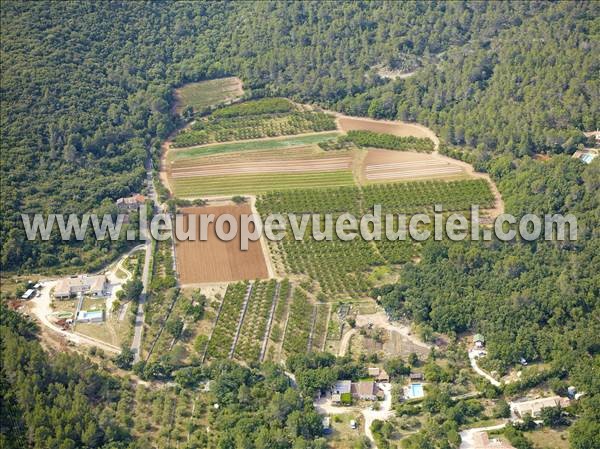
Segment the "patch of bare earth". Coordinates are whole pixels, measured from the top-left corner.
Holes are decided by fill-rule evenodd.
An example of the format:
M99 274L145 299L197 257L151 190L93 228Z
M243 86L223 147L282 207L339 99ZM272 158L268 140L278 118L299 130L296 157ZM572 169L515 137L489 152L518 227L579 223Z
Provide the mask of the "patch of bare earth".
M243 251L240 246L240 233L231 241L223 241L216 235L214 222L207 226L207 241L198 240L201 225L197 224L196 239L191 241L187 240L183 241L176 240L176 251L177 263L181 284L186 285L211 284L221 282L227 282L243 280L264 279L270 277L261 240L249 242L248 250ZM240 206L232 205L183 208L180 212L184 215L183 229L188 229L190 217L194 215L198 218L202 214L214 214L215 222L222 214L229 214L234 217L239 229L241 225L241 214L252 214L250 205L245 204Z
M458 164L451 161L441 159L434 154L410 152L403 152L379 149L369 149L362 164L361 171L361 182L365 183L423 179L433 178L440 179L454 178L466 176L466 170Z

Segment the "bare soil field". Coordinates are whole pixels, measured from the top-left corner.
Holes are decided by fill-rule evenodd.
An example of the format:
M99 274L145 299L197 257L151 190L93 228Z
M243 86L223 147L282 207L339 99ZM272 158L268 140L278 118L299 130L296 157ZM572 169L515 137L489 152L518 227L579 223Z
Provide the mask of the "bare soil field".
M381 182L403 180L409 180L429 178L453 178L466 176L466 172L463 167L448 160L442 159L435 154L431 154L412 152L401 152L389 150L377 149L370 149L362 164L361 179L364 182Z
M241 251L239 236L228 242L221 240L216 236L214 222L208 225L208 239L204 241L176 241L176 248L177 264L181 283L185 285L259 279L269 278L265 257L262 246L260 241L250 242L247 251ZM186 216L183 229L187 229L189 214L215 214L215 220L222 214L230 214L235 217L239 228L240 214L252 214L250 205L237 206L232 205L228 206L212 206L185 208L180 211Z
M366 118L353 117L337 114L337 120L338 128L345 132L356 130L369 131L390 134L402 137L411 136L421 138L429 138L434 142L436 151L439 146L439 140L433 131L426 127L418 124L395 121L377 120Z

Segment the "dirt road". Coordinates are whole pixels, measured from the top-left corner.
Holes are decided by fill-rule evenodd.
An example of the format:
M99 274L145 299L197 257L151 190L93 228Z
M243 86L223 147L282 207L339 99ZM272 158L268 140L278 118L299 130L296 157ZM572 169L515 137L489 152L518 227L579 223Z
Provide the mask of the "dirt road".
M493 385L497 387L501 386L501 383L495 379L489 374L480 368L477 364L477 358L485 354L485 352L480 350L471 350L468 354L471 366L476 373L485 378Z

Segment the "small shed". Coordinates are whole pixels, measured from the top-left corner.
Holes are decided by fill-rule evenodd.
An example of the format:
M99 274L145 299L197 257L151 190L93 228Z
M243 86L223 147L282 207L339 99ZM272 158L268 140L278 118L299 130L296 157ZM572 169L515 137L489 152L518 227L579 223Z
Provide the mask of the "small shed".
M476 348L483 348L483 347L485 344L485 339L483 335L481 334L475 334L473 338L473 341Z
M37 292L35 289L28 289L21 297L21 299L26 300L28 300L34 297Z
M409 376L410 380L413 381L421 381L425 378L424 377L423 373L419 372L411 372Z

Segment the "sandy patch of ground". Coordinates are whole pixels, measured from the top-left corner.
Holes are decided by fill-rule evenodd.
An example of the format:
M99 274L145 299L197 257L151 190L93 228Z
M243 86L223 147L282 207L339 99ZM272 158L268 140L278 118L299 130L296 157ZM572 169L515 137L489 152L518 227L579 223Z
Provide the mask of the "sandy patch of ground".
M240 249L240 237L239 232L234 240L224 241L218 238L215 231L215 222L208 224L207 241L202 241L197 238L201 226L197 223L196 239L192 241L176 241L176 255L180 281L182 285L258 279L268 278L269 274L262 245L260 241L249 242L248 250L244 251ZM190 214L214 214L216 221L221 214L231 214L240 227L240 214L252 214L251 205L245 204L240 206L212 206L189 208L185 208L180 211L184 216L183 228L188 229Z

